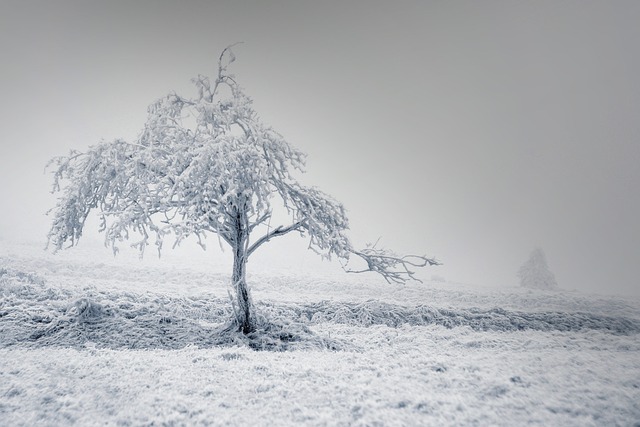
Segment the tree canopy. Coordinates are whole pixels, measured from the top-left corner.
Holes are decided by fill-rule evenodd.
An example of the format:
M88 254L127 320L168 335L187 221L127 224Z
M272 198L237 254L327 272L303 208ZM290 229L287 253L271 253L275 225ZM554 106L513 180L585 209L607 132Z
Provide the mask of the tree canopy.
M168 235L175 236L174 246L193 235L202 246L207 233L215 234L221 243L234 249L242 264L265 242L294 231L308 237L310 248L326 257L336 256L345 265L353 255L364 259L366 267L358 270L346 269L354 272L374 271L393 283L415 278L413 268L438 264L434 259L423 256L398 256L374 245L357 251L346 235L349 225L344 206L317 188L303 185L295 178L295 174L304 172L305 155L286 141L279 133L262 122L253 108L252 102L227 69L236 58L229 46L220 54L216 79L200 75L193 79L197 95L191 99L172 92L149 105L147 121L135 143L120 139L100 143L83 152L73 151L67 156L54 158L50 163L54 168L53 191L62 193L52 211L53 221L47 240L57 251L67 244L75 245L82 234L86 219L92 210L97 211L106 245L117 251L119 241L128 240L142 253L152 243L160 252ZM285 208L290 222L271 225L274 203Z

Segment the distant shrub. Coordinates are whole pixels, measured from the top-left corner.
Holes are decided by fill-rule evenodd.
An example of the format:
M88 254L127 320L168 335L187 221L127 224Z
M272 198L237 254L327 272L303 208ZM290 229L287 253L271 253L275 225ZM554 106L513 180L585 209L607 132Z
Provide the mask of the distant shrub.
M526 288L547 290L556 289L558 286L554 274L549 270L544 252L540 248L536 248L532 252L529 258L520 268L518 272L521 286Z

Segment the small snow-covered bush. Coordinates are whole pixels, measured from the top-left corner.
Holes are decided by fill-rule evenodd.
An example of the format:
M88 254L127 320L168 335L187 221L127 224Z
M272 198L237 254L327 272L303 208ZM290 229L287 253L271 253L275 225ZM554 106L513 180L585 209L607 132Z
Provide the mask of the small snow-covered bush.
M98 322L104 316L109 314L107 310L100 304L87 298L82 298L74 302L74 303L67 313L76 317L77 321L82 322Z
M520 268L518 272L518 275L520 279L521 286L528 288L547 290L556 289L558 286L554 275L549 269L547 265L545 254L540 248L536 248L532 252L529 258Z

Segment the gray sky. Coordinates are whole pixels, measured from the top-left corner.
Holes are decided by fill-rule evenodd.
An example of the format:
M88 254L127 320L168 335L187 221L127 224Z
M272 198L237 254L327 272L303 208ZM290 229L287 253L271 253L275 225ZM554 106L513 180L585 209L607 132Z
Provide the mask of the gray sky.
M0 73L2 142L0 160L0 234L6 243L16 239L43 240L49 226L44 213L54 203L43 167L50 157L117 137L135 138L145 119L147 105L171 90L191 95L190 77L213 73L218 53L227 45L241 40L233 70L263 119L309 156L306 183L316 185L344 203L349 210L354 243L361 244L377 239L400 252L415 252L438 256L446 265L429 271L453 281L481 284L516 285L516 272L534 246L542 247L561 288L604 292L639 293L640 185L640 1L434 2L229 2L181 1L134 2L6 1L0 2Z

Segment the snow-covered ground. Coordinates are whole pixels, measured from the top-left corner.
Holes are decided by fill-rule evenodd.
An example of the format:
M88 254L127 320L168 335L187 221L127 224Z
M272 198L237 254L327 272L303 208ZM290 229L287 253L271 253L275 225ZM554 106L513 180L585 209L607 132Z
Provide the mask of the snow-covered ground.
M217 342L214 331L230 316L227 282L229 267L224 256L177 256L140 261L128 255L112 258L107 250L76 248L54 256L30 245L0 244L0 425L389 425L528 425L589 426L640 425L640 301L636 298L557 291L538 292L517 288L480 288L468 285L436 282L390 285L371 275L347 275L331 267L320 273L299 263L287 270L266 259L250 265L249 281L259 311L284 327L283 341L271 347L279 351L255 351L253 341Z

